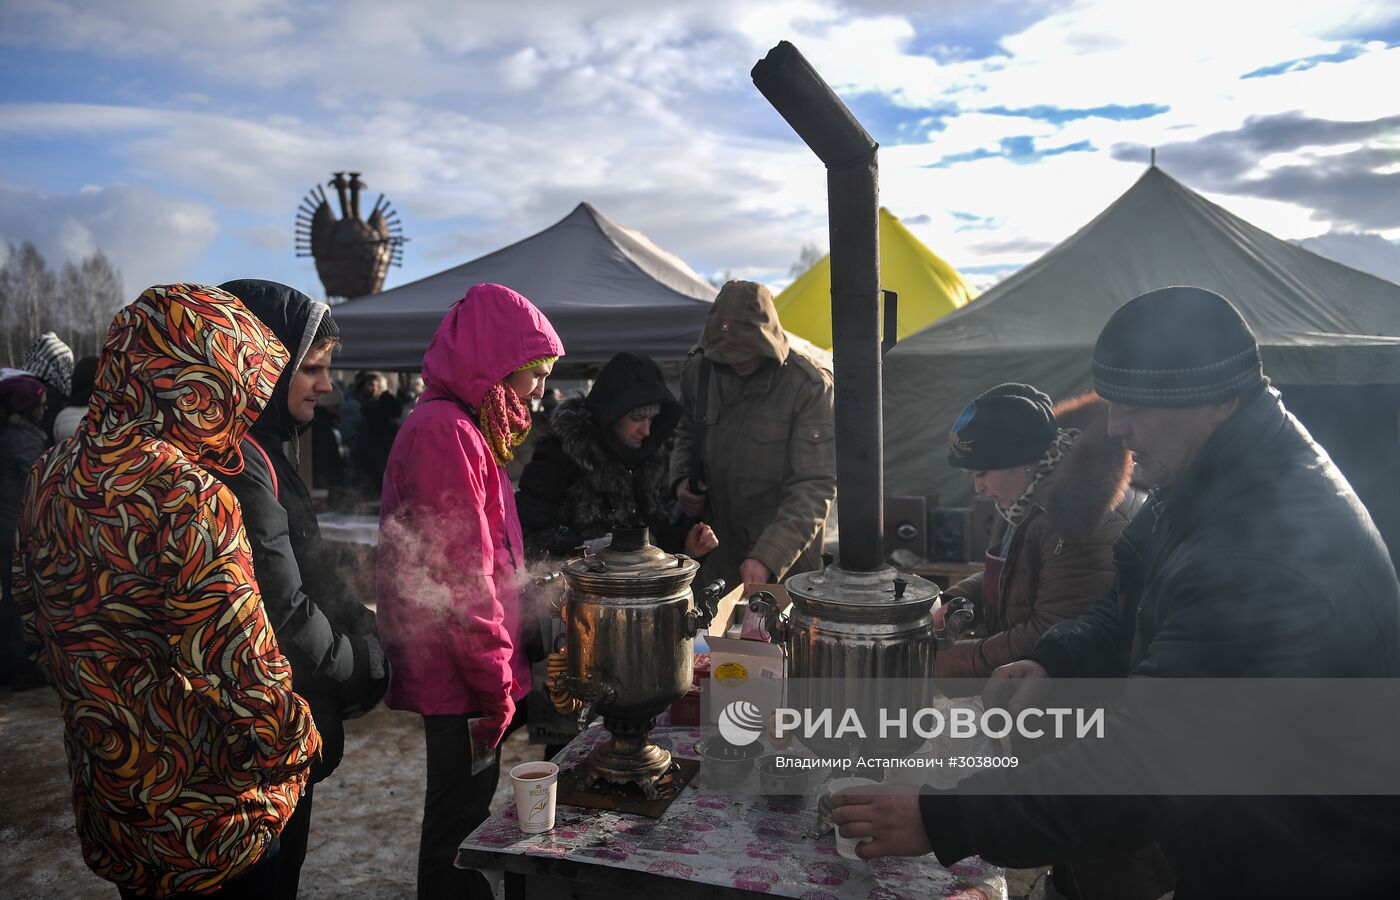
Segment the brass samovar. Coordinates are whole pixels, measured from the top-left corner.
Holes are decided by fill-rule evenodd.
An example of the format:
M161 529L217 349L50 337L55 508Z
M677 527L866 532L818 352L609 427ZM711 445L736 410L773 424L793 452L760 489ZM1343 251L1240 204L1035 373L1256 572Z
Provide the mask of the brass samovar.
M561 612L566 625L566 651L551 656L547 686L553 705L563 714L576 715L581 729L599 715L611 739L595 748L586 762L586 784L602 781L638 785L649 799L657 799L656 783L671 770L671 754L646 738L657 716L692 689L695 631L710 626L724 583L716 580L693 600L691 586L700 564L687 556L669 554L650 544L646 527L614 528L610 545L599 553L573 558L561 567L566 583Z

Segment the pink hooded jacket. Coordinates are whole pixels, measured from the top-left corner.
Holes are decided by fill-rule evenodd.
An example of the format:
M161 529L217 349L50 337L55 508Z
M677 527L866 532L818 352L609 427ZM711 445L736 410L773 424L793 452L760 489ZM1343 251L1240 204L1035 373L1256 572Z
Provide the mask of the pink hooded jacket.
M385 652L394 667L386 705L423 714L501 713L530 690L529 667L521 641L519 579L524 578L522 537L510 481L478 429L476 411L489 388L529 361L564 355L563 345L545 316L523 296L498 284L476 285L449 310L426 351L422 369L425 391L397 435L389 457L383 485L377 578L379 626Z

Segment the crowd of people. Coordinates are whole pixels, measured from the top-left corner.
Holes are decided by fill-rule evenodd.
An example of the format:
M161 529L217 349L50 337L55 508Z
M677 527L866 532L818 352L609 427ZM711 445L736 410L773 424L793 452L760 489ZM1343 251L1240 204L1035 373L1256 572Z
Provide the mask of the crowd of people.
M421 380L394 394L379 373L363 373L343 392L330 379L340 338L330 307L282 284L247 279L223 284L154 286L116 315L99 358L76 361L54 334L41 335L20 368L0 371L0 512L4 543L6 677L53 685L61 701L79 836L88 865L127 897L296 897L316 784L334 772L344 748L344 723L383 703L422 716L428 766L416 885L419 898L491 896L481 875L452 865L459 843L486 818L500 775L500 742L523 723L531 663L543 657L527 567L605 545L615 525L645 524L660 547L702 560L702 580L765 585L820 566L824 524L836 496L833 373L787 340L766 286L737 280L723 285L673 392L656 361L624 351L606 363L585 395L560 399L546 384L568 348L528 298L502 285L475 285L447 311L423 357ZM945 456L1000 513L980 572L950 587L933 623L943 639L931 675L985 677L988 704L1013 704L1040 679L1082 676L1384 676L1400 675L1400 589L1389 554L1355 493L1270 387L1253 333L1227 299L1198 288L1165 288L1130 300L1105 324L1092 358L1093 394L1056 402L1030 384L1000 384L970 402L950 428ZM1091 751L1070 743L1016 769L972 776L1001 789L838 794L833 815L864 857L933 852L947 865L973 854L1012 865L1056 864L1054 888L1070 898L1289 893L1292 875L1243 869L1268 846L1349 897L1400 885L1400 819L1384 797L1057 797L1055 771L1098 764ZM317 485L380 498L375 618L328 560L311 499ZM285 449L310 430L318 485L305 484ZM537 416L531 407L552 406L528 464L510 476Z

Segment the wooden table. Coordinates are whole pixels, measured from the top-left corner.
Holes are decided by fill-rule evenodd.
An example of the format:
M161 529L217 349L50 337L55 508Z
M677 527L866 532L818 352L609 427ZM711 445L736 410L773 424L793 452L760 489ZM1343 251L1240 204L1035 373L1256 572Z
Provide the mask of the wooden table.
M1004 871L972 858L945 870L934 857L881 859L868 862L839 858L831 833L815 839L804 836L815 823L814 796L793 799L761 796L749 790L723 791L705 787L703 770L697 782L683 792L660 819L559 805L553 832L525 836L517 827L513 803L496 812L461 844L457 866L506 872L507 897L550 898L607 898L650 896L660 899L769 896L830 900L841 898L951 898L981 900L1006 897ZM652 738L681 757L696 758L695 741L714 732L707 728L655 728ZM581 761L605 733L597 726L579 735L554 761L567 768Z

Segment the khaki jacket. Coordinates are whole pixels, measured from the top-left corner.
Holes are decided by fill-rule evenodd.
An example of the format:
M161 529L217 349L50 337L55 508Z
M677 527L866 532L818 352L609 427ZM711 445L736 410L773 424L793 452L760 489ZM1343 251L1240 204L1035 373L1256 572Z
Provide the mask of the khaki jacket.
M766 287L748 282L729 282L722 290L707 320L701 341L688 357L682 373L682 414L671 459L670 480L672 488L688 475L694 434L694 411L702 354L712 360L702 454L708 491L702 518L714 528L721 545L704 559L702 579L724 578L731 586L738 583L739 564L747 557L762 561L778 578L819 567L825 521L836 492L833 375L814 359L789 346ZM753 356L765 357L762 368L747 377L740 377L728 364Z

